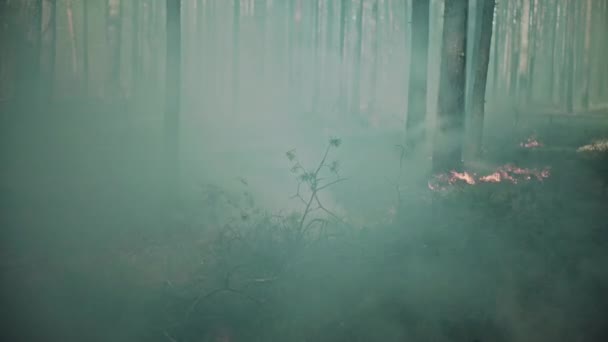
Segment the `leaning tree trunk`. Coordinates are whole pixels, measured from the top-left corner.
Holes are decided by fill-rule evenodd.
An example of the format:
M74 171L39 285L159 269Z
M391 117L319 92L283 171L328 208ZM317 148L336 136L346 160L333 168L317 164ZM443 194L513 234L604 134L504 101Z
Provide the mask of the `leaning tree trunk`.
M168 185L167 189L170 200L176 198L179 181L179 125L181 93L181 4L181 0L166 0L166 78L165 96L166 108L164 122L164 130L166 154L165 166L166 165Z
M412 27L411 50L410 67L406 129L407 145L414 147L425 139L426 112L427 86L427 79L429 36L430 0L413 0L412 5Z
M471 126L470 124L471 133L469 136L471 140L470 151L473 158L480 157L482 146L486 88L492 33L492 25L494 14L495 0L485 0L483 4L480 31L479 43L477 51L478 57L474 72L474 76L470 110L471 110Z
M433 148L433 172L443 172L462 169L462 151L464 132L466 73L466 47L468 0L451 0L444 3L444 23L441 53L440 82L438 100L437 125Z

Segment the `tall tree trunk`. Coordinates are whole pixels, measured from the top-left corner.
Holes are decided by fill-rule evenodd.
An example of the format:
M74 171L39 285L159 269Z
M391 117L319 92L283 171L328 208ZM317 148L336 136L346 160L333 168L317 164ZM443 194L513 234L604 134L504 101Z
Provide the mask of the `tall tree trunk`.
M493 68L492 73L493 77L492 82L492 93L494 98L497 94L498 89L499 69L499 59L500 53L499 49L500 47L504 48L502 37L504 36L503 30L501 28L503 25L503 23L506 18L502 17L501 18L500 6L495 6L494 23L494 27L492 43L493 47L493 62L492 64Z
M522 0L523 2L521 17L521 21L519 26L520 38L520 46L518 59L517 78L518 95L517 98L519 105L524 105L523 101L526 99L525 94L528 90L529 63L529 54L530 44L529 40L530 34L530 14L531 0Z
M382 30L380 16L380 0L376 0L373 5L373 15L375 23L374 30L375 36L373 42L373 64L370 85L370 96L371 98L369 108L373 116L377 115L376 110L377 112L377 83L379 71L380 54L379 49L382 36Z
M56 69L56 65L57 31L57 25L56 21L57 17L57 0L52 0L50 3L50 17L49 21L50 43L49 66L49 70L46 89L48 100L52 100L54 93L55 75Z
M583 83L582 106L585 111L589 110L589 106L590 102L589 98L590 92L591 64L591 40L592 8L592 0L587 0L585 5L586 9L585 24L586 24L584 36L584 50L582 51L583 55L583 69L581 73L581 77L583 78Z
M216 27L215 28L217 14L216 7L218 6L218 2L214 0L207 0L205 9L206 11L205 17L206 25L206 33L204 46L201 45L202 53L208 58L202 62L207 64L206 74L201 76L201 79L206 80L211 84L211 88L206 88L205 92L208 93L207 96L201 96L207 103L210 98L215 98L217 90L215 86L217 74L216 61L218 60L217 55L217 41L215 33ZM203 38L202 34L199 38L199 40Z
M165 148L168 186L167 191L170 200L175 200L177 194L179 183L179 129L180 113L181 91L181 49L182 45L181 40L181 0L166 0L166 84L165 88L166 96L165 101L166 108L164 122Z
M340 17L339 47L340 59L340 64L339 71L340 69L339 82L339 109L341 112L346 111L346 102L347 104L346 91L347 86L346 79L346 54L345 49L346 29L346 25L348 18L348 0L341 0Z
M566 109L566 113L573 113L574 109L573 97L574 85L575 61L574 63L575 53L575 41L574 43L575 36L574 32L576 29L575 22L576 10L578 6L572 3L569 4L570 11L566 11L567 23L566 30L568 39L566 43L566 54L565 73L566 77L565 81L566 87L565 91Z
M320 24L319 19L319 5L320 5L318 0L312 0L313 10L313 21L312 26L313 48L313 55L312 60L313 64L312 69L313 76L312 87L312 109L314 113L317 109L319 100L320 90L319 59L319 47L321 42L319 28Z
M528 61L527 84L527 89L525 102L529 104L534 100L534 84L536 61L536 57L540 52L539 46L542 47L542 43L539 38L540 36L539 30L541 26L542 14L539 7L539 0L531 0L530 19L529 46Z
M558 44L557 43L557 34L559 19L559 7L560 5L558 1L554 1L549 5L551 15L547 26L554 28L550 30L550 50L548 66L548 82L547 89L549 96L549 101L553 104L555 97L555 78L554 74L555 70L556 58Z
M32 78L34 90L33 88L32 90L37 97L40 91L41 71L41 56L43 21L43 0L36 0L34 3L34 12L32 26L33 35L32 66Z
M233 15L233 45L232 68L233 108L233 115L235 116L239 114L240 88L239 66L240 58L240 0L234 0Z
M83 12L82 14L83 18L83 86L84 84L83 90L85 97L89 97L89 0L83 0L82 8Z
M492 23L494 15L495 0L486 0L478 5L482 6L481 30L478 53L477 65L475 66L471 104L471 126L470 124L471 134L468 136L472 139L471 144L471 153L473 158L480 157L482 149L483 129L485 106L486 85L488 70L492 32Z
M72 62L72 71L75 76L78 70L78 66L76 41L76 35L73 17L73 8L71 0L66 0L66 13L68 21L68 29L70 37L70 42Z
M511 33L511 59L509 67L510 67L510 81L509 94L512 99L516 99L517 92L518 88L517 80L518 72L519 60L521 45L520 37L521 25L521 17L520 4L522 0L518 0L514 3L509 2L512 6L513 18L515 23L509 22Z
M107 0L106 6L107 20L107 31L108 47L110 51L110 69L109 73L110 78L109 89L113 97L121 94L120 73L121 68L122 44L122 12L123 0Z
M327 5L326 30L325 48L323 68L323 76L324 74L323 84L326 84L328 89L331 89L333 84L327 84L332 82L335 78L335 74L333 72L336 68L335 69L336 64L334 58L333 59L335 49L334 42L335 44L334 35L334 29L335 17L334 19L335 4L337 0L328 0ZM333 97L333 94L329 95Z
M354 68L353 87L351 99L352 100L351 107L351 112L357 116L360 114L360 105L361 79L362 71L361 73L362 64L363 28L363 18L364 0L359 0L359 7L356 20L357 20L357 40L355 53Z
M132 93L134 101L138 97L141 71L141 64L143 63L140 52L141 48L140 43L140 13L141 9L139 0L132 3L133 8L132 11L132 48L131 55L132 89Z
M287 63L287 78L288 98L291 99L292 91L293 93L294 74L293 56L294 52L294 28L293 21L295 5L295 0L287 0L287 6L286 21L285 25L287 44L286 43L287 51L286 55Z
M266 25L267 27L266 21L267 13L266 4L266 0L256 0L254 8L254 12L257 22L259 33L260 40L259 41L259 51L261 51L260 60L260 75L262 76L262 80L265 81L266 67Z
M444 22L441 55L440 83L438 99L437 127L433 147L433 172L443 172L462 169L462 152L464 128L465 107L466 71L466 48L468 0L453 0L445 2L444 8Z
M413 0L412 5L412 27L411 50L410 67L406 129L407 142L409 146L414 147L425 140L426 111L428 62L429 34L430 0Z

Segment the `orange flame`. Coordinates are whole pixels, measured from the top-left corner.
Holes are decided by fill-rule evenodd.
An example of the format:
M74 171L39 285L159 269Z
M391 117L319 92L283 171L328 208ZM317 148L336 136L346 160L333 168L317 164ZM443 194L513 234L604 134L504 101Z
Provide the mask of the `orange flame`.
M521 142L520 145L520 147L525 148L536 148L544 146L535 138L533 137L529 137L525 142Z
M494 173L478 177L473 173L452 171L448 174L435 175L434 180L428 182L429 189L434 191L445 190L448 185L453 185L457 183L463 183L469 185L474 185L480 183L493 183L508 182L516 185L520 180L528 181L534 178L539 181L542 181L550 176L550 168L545 168L541 170L523 168L508 164L499 167Z

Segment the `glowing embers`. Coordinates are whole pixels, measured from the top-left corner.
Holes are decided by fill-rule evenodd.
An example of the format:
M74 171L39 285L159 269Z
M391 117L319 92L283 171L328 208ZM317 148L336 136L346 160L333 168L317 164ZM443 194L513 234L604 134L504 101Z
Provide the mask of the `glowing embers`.
M542 181L550 176L550 169L547 167L543 169L534 169L522 168L507 164L498 168L493 173L481 176L471 172L462 172L450 171L449 173L436 175L428 183L429 190L438 191L445 190L450 186L461 184L462 185L475 185L481 183L495 183L506 182L516 184L522 181L529 181L533 180Z
M577 149L577 152L581 153L590 152L599 152L603 153L608 152L608 139L604 139L602 140L598 140L590 144L582 146Z
M534 136L530 137L525 141L520 143L520 147L529 149L538 148L543 146L544 145L535 138Z

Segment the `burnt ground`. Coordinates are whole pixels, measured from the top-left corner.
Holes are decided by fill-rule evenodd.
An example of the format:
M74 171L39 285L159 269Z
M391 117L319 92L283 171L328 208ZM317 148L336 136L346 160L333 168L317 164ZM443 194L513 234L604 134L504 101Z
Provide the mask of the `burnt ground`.
M347 222L327 221L325 234L315 230L303 241L292 239L293 218L275 215L274 204L293 195L295 187L283 152L310 143L314 148L301 152L306 160L316 161L325 143L321 135L286 134L279 142L250 138L242 150L217 151L209 148L211 141L202 140L200 147L190 143L185 159L187 195L177 211L166 215L162 194L160 119L121 115L119 111L99 105L82 107L63 106L20 117L2 116L0 177L2 236L2 340L19 341L419 341L604 341L608 337L603 318L607 316L608 211L602 187L606 176L603 156L576 154L576 148L598 138L608 137L606 118L534 117L509 130L489 124L486 140L488 148L481 164L485 171L510 162L528 168L551 166L551 177L540 182L458 185L440 194L407 183L402 189L400 202L396 200L394 178L415 168L419 160L410 160L399 170L399 157L394 147L401 140L396 130L341 135L343 145L336 152L348 181L330 190L325 198ZM536 149L520 149L519 143L533 135L544 145ZM231 183L236 177L247 178L248 187ZM244 190L260 200L248 200Z

